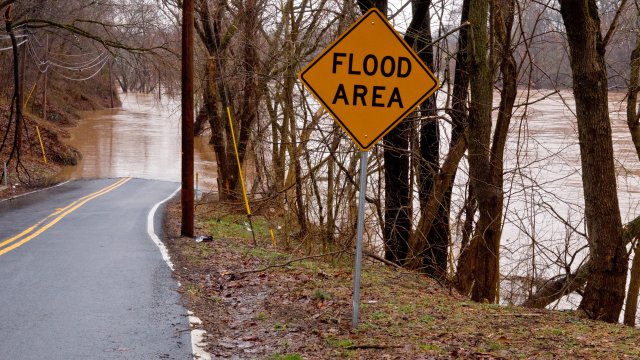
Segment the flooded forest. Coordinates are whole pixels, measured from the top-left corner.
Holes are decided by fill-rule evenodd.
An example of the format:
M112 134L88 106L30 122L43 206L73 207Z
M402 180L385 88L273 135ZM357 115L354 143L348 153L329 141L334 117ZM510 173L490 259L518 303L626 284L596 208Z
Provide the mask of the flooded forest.
M477 302L582 311L590 318L636 326L640 278L640 156L640 112L638 99L640 64L640 3L636 0L602 1L576 0L195 0L195 125L198 190L206 201L219 201L244 211L243 186L252 210L274 218L273 235L283 246L317 254L353 251L356 228L360 152L328 112L298 80L298 73L366 11L376 6L440 81L440 87L370 151L367 175L364 246L367 257L394 267L419 271ZM180 181L180 43L183 0L37 0L0 0L0 161L3 189L43 187L66 179L129 176L172 181Z

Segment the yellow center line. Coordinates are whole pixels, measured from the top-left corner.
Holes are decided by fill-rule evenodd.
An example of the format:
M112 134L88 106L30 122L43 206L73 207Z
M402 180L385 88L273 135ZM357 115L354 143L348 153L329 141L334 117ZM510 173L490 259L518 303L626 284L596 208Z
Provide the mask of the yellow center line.
M130 180L132 178L124 178L115 183L93 193L74 201L62 209L57 209L56 211L19 234L3 241L0 245L0 256L28 242L56 224L70 213L74 211L91 200L103 195L121 186ZM27 235L30 233L40 225L52 217L56 217L51 221L30 235ZM20 239L21 240L3 248L2 247Z
M10 238L5 240L0 244L0 248L28 234L40 225L52 217L56 216L60 213L65 211L76 204L88 198L97 194L102 194L109 191L115 187L120 186L121 182L128 181L126 178L118 181L108 186L74 201L63 208L57 208L56 211L39 221L29 228L18 234Z

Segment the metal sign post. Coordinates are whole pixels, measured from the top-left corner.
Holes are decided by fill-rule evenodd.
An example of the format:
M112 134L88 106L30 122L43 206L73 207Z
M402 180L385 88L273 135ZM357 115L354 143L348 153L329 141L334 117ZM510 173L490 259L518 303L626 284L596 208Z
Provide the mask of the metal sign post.
M300 72L299 79L329 112L361 150L361 168L353 299L353 328L358 326L361 275L368 151L421 103L435 92L439 85L438 81L413 50L401 37L378 9L373 8L361 17Z
M357 233L356 248L355 270L354 279L353 302L352 327L354 328L358 327L359 317L360 291L362 259L364 223L365 215L365 205L366 185L368 162L368 151L361 151L360 168L360 180L359 189L358 212Z

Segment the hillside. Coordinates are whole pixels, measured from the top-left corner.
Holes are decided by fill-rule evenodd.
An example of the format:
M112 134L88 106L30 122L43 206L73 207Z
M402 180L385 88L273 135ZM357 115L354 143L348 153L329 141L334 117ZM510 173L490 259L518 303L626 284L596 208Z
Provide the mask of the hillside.
M25 88L29 89L25 102L25 123L20 166L16 161L15 155L11 163L7 165L8 171L8 187L4 188L4 178L0 184L0 198L6 198L33 189L51 185L57 181L55 177L62 166L75 165L81 157L81 153L63 142L69 135L66 128L76 125L83 111L102 109L112 106L108 76L103 76L92 82L70 82L64 79L52 77L49 83L47 107L47 120L43 119L43 102L42 93L39 89L39 78L34 75L34 81L27 81ZM9 158L14 138L15 127L12 122L10 131L6 132L9 125L10 106L9 102L12 91L12 86L0 93L0 141L7 134L5 145L0 152L0 177L2 173L2 163ZM44 149L45 161L38 137L36 125L40 131ZM114 106L121 106L118 97L114 94Z
M332 251L326 256L311 256L299 249L286 249L280 244L275 247L268 234L268 219L257 214L253 219L259 246L254 247L240 209L214 202L197 205L197 235L212 235L213 241L196 243L193 239L179 237L179 203L170 204L167 211L165 241L170 249L185 306L203 321L202 326L207 332L208 349L214 358L254 359L329 359L342 358L367 359L640 359L640 330L632 328L584 319L574 312L559 312L474 303L452 290L422 275L392 268L365 257L362 287L361 322L357 329L351 329L352 254Z

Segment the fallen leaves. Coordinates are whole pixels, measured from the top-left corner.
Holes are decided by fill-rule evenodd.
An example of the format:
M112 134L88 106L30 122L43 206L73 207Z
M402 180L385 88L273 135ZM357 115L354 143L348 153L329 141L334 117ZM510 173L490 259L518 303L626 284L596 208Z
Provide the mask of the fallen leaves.
M640 335L639 330L581 319L571 314L473 303L421 275L404 273L370 264L364 267L361 308L361 323L357 329L351 329L351 263L324 263L325 257L310 258L283 266L271 266L306 256L270 250L270 242L264 241L264 248L254 248L240 240L222 239L199 245L215 248L215 252L197 248L193 241L175 235L167 241L177 268L176 274L184 288L191 287L193 295L183 290L187 304L203 321L203 326L208 332L209 350L214 358L263 359L288 354L298 355L302 359L333 359L341 357L359 359L497 359L530 358L540 359L579 358L609 359L614 358L640 358ZM168 234L177 234L180 228L169 219ZM168 212L175 211L175 205L171 205Z

